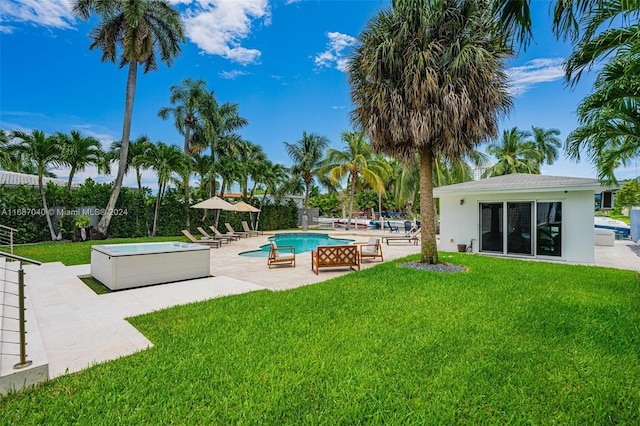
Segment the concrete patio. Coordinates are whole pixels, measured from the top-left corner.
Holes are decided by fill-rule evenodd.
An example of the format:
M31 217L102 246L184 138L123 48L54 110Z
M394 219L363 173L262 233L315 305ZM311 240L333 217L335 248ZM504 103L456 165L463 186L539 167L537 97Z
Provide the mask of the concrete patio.
M269 233L259 237L244 238L210 251L212 277L97 295L77 277L90 274L90 265L66 266L58 262L44 264L40 266L26 266L28 358L34 362L32 366L16 373L12 368L12 363L2 362L2 392L6 392L6 387L17 388L50 378L79 371L94 364L128 355L152 346L151 342L124 319L173 306L253 291L264 290L281 291L319 282L351 272L348 268L324 269L317 276L311 269L311 253L297 253L296 267L276 267L268 270L265 258L238 256L241 252L255 250L268 242ZM633 242L617 241L615 247L595 247L596 265L640 271L640 258L627 246ZM419 253L420 246L404 242L383 246L384 260L388 261ZM336 237L346 238L365 243L369 237L387 235L382 231L358 231L330 230L324 232ZM362 263L363 270L379 263L379 261Z

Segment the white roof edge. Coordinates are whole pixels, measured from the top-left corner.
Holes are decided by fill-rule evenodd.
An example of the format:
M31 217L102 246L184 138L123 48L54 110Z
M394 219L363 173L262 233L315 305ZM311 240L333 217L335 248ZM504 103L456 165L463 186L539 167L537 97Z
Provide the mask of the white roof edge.
M521 188L523 187L511 188L477 189L460 190L452 191L439 191L438 188L434 188L434 198L446 197L449 196L454 197L459 195L482 194L516 193L552 192L573 191L592 191L596 192L600 191L604 191L612 188L599 185L576 185L572 186L553 186Z

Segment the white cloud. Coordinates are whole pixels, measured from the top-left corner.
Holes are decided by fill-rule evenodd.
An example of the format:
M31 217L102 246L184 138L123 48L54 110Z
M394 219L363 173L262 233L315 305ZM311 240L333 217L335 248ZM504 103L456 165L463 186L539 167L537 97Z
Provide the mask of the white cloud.
M168 0L182 13L186 36L206 54L221 56L243 65L259 62L261 54L260 50L243 47L241 44L249 35L255 22L260 20L263 25L269 25L271 17L268 0ZM76 21L71 9L72 0L1 0L0 5L0 33L11 33L14 29L11 23L26 22L47 27L72 28Z
M8 22L28 22L35 23L39 25L60 28L71 28L75 19L71 10L71 0L3 0L0 4L0 20L2 32L12 32L12 27L5 24Z
M507 69L506 71L510 78L511 88L512 95L520 95L531 89L535 84L550 82L564 78L564 70L562 66L564 59L560 58L539 58L526 62L524 65Z
M113 142L120 139L119 137L115 137L111 134L105 132L110 132L110 130L104 128L99 131L93 130L94 126L93 125L77 124L72 124L71 127L80 131L82 135L86 137L88 136L92 137L96 139L101 143L102 149L108 151L110 147Z
M341 71L345 72L349 61L345 56L350 47L356 43L356 38L348 35L337 32L328 32L326 36L330 39L327 45L327 49L315 56L314 61L315 65L319 67L335 68Z
M221 56L235 62L245 65L258 62L262 53L258 50L241 47L241 41L247 38L251 31L253 22L262 19L265 25L270 25L270 12L267 0L194 0L189 3L183 16L185 25L186 36L199 47L204 53ZM184 0L172 0L174 4L187 2Z
M233 80L240 76L248 75L252 73L250 73L245 71L237 70L233 70L231 71L223 71L218 74L220 78Z
M331 107L333 108L332 109L336 110L340 110L345 109L345 106L340 106L335 105Z

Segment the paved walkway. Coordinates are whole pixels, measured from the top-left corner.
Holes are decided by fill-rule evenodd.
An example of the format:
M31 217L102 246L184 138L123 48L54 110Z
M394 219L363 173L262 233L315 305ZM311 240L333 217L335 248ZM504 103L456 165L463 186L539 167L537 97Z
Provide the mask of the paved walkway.
M90 265L66 267L59 262L25 267L29 308L36 321L27 322L28 338L36 341L28 347L29 358L35 363L48 362L50 378L81 370L91 365L131 354L149 347L153 344L124 319L172 306L258 290L285 290L322 281L348 273L348 268L322 270L318 276L312 272L310 253L297 254L296 268L284 267L267 269L266 258L238 257L239 252L257 249L268 241L266 235L233 242L211 250L211 273L215 277L127 290L98 296L79 280L78 276L90 274ZM615 247L595 247L596 265L640 270L640 258L623 242L617 241ZM420 247L412 244L383 245L385 261L419 253ZM382 231L337 231L329 231L332 236L348 238L364 242L371 235L382 236ZM368 268L379 262L365 262L361 267ZM37 343L38 336L42 343Z

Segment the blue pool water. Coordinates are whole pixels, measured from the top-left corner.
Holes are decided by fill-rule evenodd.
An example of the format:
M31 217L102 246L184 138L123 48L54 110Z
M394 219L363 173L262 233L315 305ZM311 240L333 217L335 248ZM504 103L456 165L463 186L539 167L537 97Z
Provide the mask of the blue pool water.
M297 254L315 250L317 246L323 245L344 245L354 241L349 239L340 239L328 237L328 234L306 233L285 233L279 234L269 238L269 241L275 241L278 246L293 246ZM240 253L241 256L254 257L268 257L270 249L270 243L262 246L257 250Z

